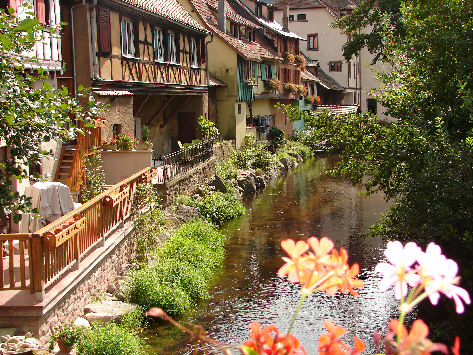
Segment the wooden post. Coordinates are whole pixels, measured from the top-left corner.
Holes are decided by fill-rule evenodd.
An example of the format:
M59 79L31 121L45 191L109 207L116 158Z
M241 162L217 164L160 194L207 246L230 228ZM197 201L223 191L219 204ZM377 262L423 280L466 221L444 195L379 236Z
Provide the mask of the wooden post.
M32 290L36 295L37 299L42 301L44 298L44 283L43 256L43 251L42 236L37 234L33 234L31 238L31 252L32 260L31 258L32 270L31 280Z

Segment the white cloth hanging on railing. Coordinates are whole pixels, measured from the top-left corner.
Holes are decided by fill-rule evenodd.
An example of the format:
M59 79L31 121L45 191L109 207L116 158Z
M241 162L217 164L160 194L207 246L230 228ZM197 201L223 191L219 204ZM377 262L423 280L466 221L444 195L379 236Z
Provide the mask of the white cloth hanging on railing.
M76 208L76 205L73 201L68 186L58 182L38 182L24 190L27 197L31 197L32 207L40 210L39 216L29 213L23 215L21 223L21 233L32 233L49 223L70 212Z

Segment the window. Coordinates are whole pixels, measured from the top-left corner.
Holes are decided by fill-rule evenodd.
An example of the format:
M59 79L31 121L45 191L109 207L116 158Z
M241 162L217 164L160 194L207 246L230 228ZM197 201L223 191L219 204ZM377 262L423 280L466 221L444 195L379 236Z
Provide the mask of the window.
M318 51L318 34L309 34L307 40L307 50L310 51Z
M329 71L332 72L341 72L342 70L342 61L330 61L329 64Z
M289 21L294 21L294 15L289 15Z
M248 61L242 60L242 80L245 81L249 81L254 75L254 64L252 61Z
M154 55L155 61L162 62L164 62L165 53L164 38L164 33L162 29L160 28L155 28L154 31L153 45L154 49Z
M231 23L230 25L230 29L232 36L238 39L242 38L241 37L240 31L240 27L236 24L235 23Z
M367 99L367 111L375 115L377 114L377 103L376 99L375 99L369 98L371 99Z
M122 55L125 56L130 57L134 57L135 53L134 36L133 29L133 25L130 19L123 18L121 23Z
M176 42L176 33L171 31L168 34L168 58L169 62L173 63L177 63L177 59Z
M306 14L297 14L296 18L298 22L299 21L304 21L308 20L306 18Z
M191 67L197 67L199 66L198 55L197 41L193 38L191 38L189 42L190 48L189 50L190 62Z
M268 10L268 20L272 22L274 21L274 9L271 7L269 7Z
M248 41L251 42L255 42L255 29L254 29L247 27L246 30L246 36Z
M255 15L260 18L262 17L262 4L257 2L256 5L255 11Z

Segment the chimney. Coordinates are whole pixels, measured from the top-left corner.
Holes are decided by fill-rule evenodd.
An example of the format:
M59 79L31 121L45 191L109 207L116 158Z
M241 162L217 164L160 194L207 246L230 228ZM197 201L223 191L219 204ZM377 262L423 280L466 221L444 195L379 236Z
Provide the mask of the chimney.
M282 20L283 30L287 32L289 32L289 7L288 0L284 0L283 3L283 16Z
M219 28L222 32L226 33L226 0L219 0L218 3L218 22Z

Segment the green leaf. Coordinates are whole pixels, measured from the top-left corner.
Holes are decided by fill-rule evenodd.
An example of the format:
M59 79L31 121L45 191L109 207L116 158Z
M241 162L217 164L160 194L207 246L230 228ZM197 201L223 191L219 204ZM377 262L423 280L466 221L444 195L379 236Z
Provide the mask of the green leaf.
M247 346L241 346L240 348L243 353L243 354L248 355L258 355L258 353L253 349Z
M15 32L19 32L23 31L27 32L31 32L34 28L36 26L39 24L39 20L37 18L33 17L29 18L27 18L19 22L18 26L14 29Z

